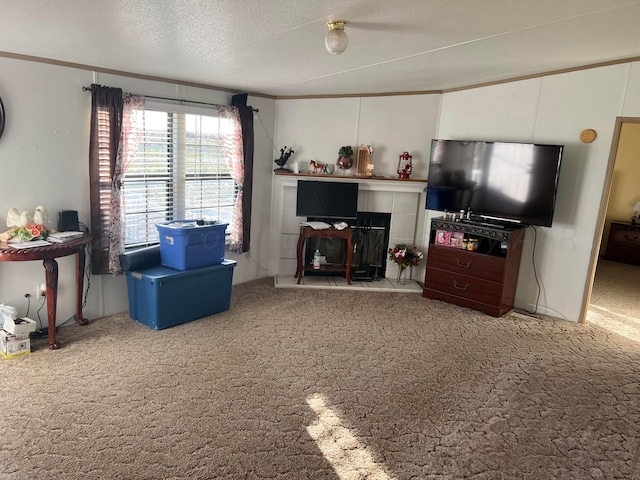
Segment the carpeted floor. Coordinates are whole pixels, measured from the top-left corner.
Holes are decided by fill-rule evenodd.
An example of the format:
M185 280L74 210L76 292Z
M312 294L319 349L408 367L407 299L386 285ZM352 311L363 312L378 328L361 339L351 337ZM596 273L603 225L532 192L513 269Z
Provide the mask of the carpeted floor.
M640 290L636 286L640 284L640 267L601 259L598 263L587 319L589 323L598 325L609 331L640 341Z
M67 479L475 479L640 479L640 343L596 325L506 316L498 319L414 294L278 289L271 278L234 286L230 311L161 331L154 331L123 314L94 320L86 327L73 326L60 329L61 350L48 351L45 339L34 341L32 354L1 361L0 478L10 480Z

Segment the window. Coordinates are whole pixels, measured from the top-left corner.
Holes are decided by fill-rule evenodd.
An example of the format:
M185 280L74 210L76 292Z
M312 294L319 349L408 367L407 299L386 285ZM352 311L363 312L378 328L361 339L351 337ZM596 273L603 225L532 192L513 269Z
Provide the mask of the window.
M159 240L156 224L173 220L196 219L214 220L228 224L226 235L231 235L233 226L232 217L238 191L223 155L221 130L227 120L216 116L146 108L139 112L143 133L135 156L123 180L125 240L125 247L131 247L156 244Z

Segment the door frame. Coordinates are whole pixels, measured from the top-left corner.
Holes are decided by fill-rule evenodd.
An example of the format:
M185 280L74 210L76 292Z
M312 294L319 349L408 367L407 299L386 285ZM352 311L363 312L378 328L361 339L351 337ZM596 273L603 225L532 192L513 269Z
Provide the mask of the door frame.
M596 227L592 244L591 256L588 269L588 274L586 279L582 305L579 320L580 323L587 323L587 317L601 245L604 229L606 222L606 214L610 196L617 153L623 124L628 123L640 123L640 117L616 117L615 127L611 145L607 168L605 175L604 183Z

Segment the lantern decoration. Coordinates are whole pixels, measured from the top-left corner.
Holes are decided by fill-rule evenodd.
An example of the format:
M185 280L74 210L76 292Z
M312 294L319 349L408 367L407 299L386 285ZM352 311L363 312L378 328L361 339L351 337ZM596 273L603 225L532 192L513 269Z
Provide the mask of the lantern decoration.
M409 179L410 175L412 172L412 156L407 152L402 153L399 157L397 172L400 179Z

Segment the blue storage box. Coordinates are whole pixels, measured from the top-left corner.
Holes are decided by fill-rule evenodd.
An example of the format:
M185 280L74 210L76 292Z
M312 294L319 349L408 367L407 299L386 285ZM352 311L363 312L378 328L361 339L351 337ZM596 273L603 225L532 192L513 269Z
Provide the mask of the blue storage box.
M157 266L138 271L126 271L127 279L130 317L156 330L167 328L227 310L230 305L233 271L236 261L226 259L218 265L184 271L180 271L162 266Z
M155 225L159 232L161 265L179 270L186 270L223 263L224 258L225 238L227 223L219 223L198 225L195 220L183 220L164 223Z

